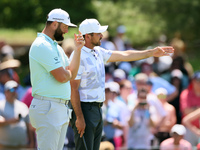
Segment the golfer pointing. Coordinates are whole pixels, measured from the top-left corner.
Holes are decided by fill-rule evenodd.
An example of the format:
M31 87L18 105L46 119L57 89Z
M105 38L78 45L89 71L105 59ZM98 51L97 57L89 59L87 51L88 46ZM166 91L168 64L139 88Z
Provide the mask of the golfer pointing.
M76 77L80 62L81 49L84 44L84 40L81 34L75 36L75 42L76 48L74 51L74 55L70 63L68 59L63 50L56 41L61 41L64 39L63 35L68 32L68 27L76 27L76 25L72 24L70 20L69 14L65 11L61 9L54 9L48 14L48 18L44 30L40 33L32 44L30 49L29 56L31 78L32 90L32 96L34 97L30 106L30 119L32 126L36 128L37 140L39 150L62 150L71 113L67 106L70 99L71 91L69 80Z
M102 32L107 30L108 26L101 26L99 22L95 19L86 19L80 24L79 29L82 34L85 40L85 44L82 48L80 65L77 76L75 80L71 80L71 103L73 107L73 111L72 118L70 122L75 133L75 142L76 150L84 150L85 146L82 138L83 134L86 142L87 148L89 150L98 150L100 145L102 130L103 129L102 112L101 107L105 98L105 71L104 64L109 62L124 61L134 61L154 56L154 57L167 56L175 50L171 47L157 47L153 49L146 50L140 51L129 50L125 51L114 51L106 50L100 47L102 36L103 38ZM69 59L73 59L75 52L74 52Z

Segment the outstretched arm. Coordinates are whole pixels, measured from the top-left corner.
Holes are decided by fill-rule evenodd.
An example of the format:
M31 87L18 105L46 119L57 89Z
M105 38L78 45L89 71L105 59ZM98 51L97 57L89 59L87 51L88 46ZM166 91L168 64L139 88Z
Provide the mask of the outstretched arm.
M173 53L174 51L173 47L169 46L165 46L167 47L157 47L153 49L139 51L135 50L119 51L113 51L112 55L111 56L108 61L108 62L125 61L134 61L138 60L143 59L154 56L154 57L169 56L169 53Z

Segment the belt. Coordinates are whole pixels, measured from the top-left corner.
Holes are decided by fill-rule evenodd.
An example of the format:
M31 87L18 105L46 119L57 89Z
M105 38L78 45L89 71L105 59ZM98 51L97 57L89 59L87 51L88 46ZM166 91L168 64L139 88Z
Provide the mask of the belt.
M42 100L55 101L53 102L61 103L67 105L69 101L70 100L59 99L61 98L52 98L38 95L34 95L34 98Z
M100 107L102 107L103 103L104 102L80 102L83 104L88 104Z

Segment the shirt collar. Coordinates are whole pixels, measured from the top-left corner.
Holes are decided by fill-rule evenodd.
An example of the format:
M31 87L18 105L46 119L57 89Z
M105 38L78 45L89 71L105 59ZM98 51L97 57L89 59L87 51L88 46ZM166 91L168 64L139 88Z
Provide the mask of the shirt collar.
M56 44L58 43L50 38L50 37L43 33L37 33L37 36L40 37L46 37L44 38L52 44L58 45Z
M91 53L92 49L88 48L84 46L83 47L82 49L88 53Z
M82 48L85 52L90 53L97 52L98 50L96 47L99 47L97 46L93 48L94 49L91 49L87 47L83 46Z

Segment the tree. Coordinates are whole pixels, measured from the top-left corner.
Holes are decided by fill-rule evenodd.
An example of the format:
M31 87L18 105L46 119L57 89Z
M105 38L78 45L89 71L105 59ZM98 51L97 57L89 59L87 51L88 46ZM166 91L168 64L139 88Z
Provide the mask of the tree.
M69 14L72 22L77 23L78 23L85 19L86 16L91 17L96 17L95 12L92 8L91 0L83 0L85 1L79 0L74 1L68 0L63 1L61 0L10 0L1 0L0 3L0 11L1 9L0 16L0 21L1 19L0 26L2 28L18 28L18 29L27 27L36 29L40 28L40 24L43 24L46 20L47 15L50 11L51 10L55 8L61 8L67 11Z
M109 29L111 36L115 35L115 30L118 25L123 24L127 27L127 35L131 40L134 45L141 45L153 43L161 34L165 34L169 40L175 36L173 35L177 32L181 33L182 38L187 44L191 48L195 46L194 44L197 42L196 47L200 41L199 37L200 31L199 25L200 23L200 12L199 14L200 6L200 0L175 0L177 1L169 0L117 0L107 1L93 0L94 5L96 8L97 14L100 21L105 24L109 24Z

